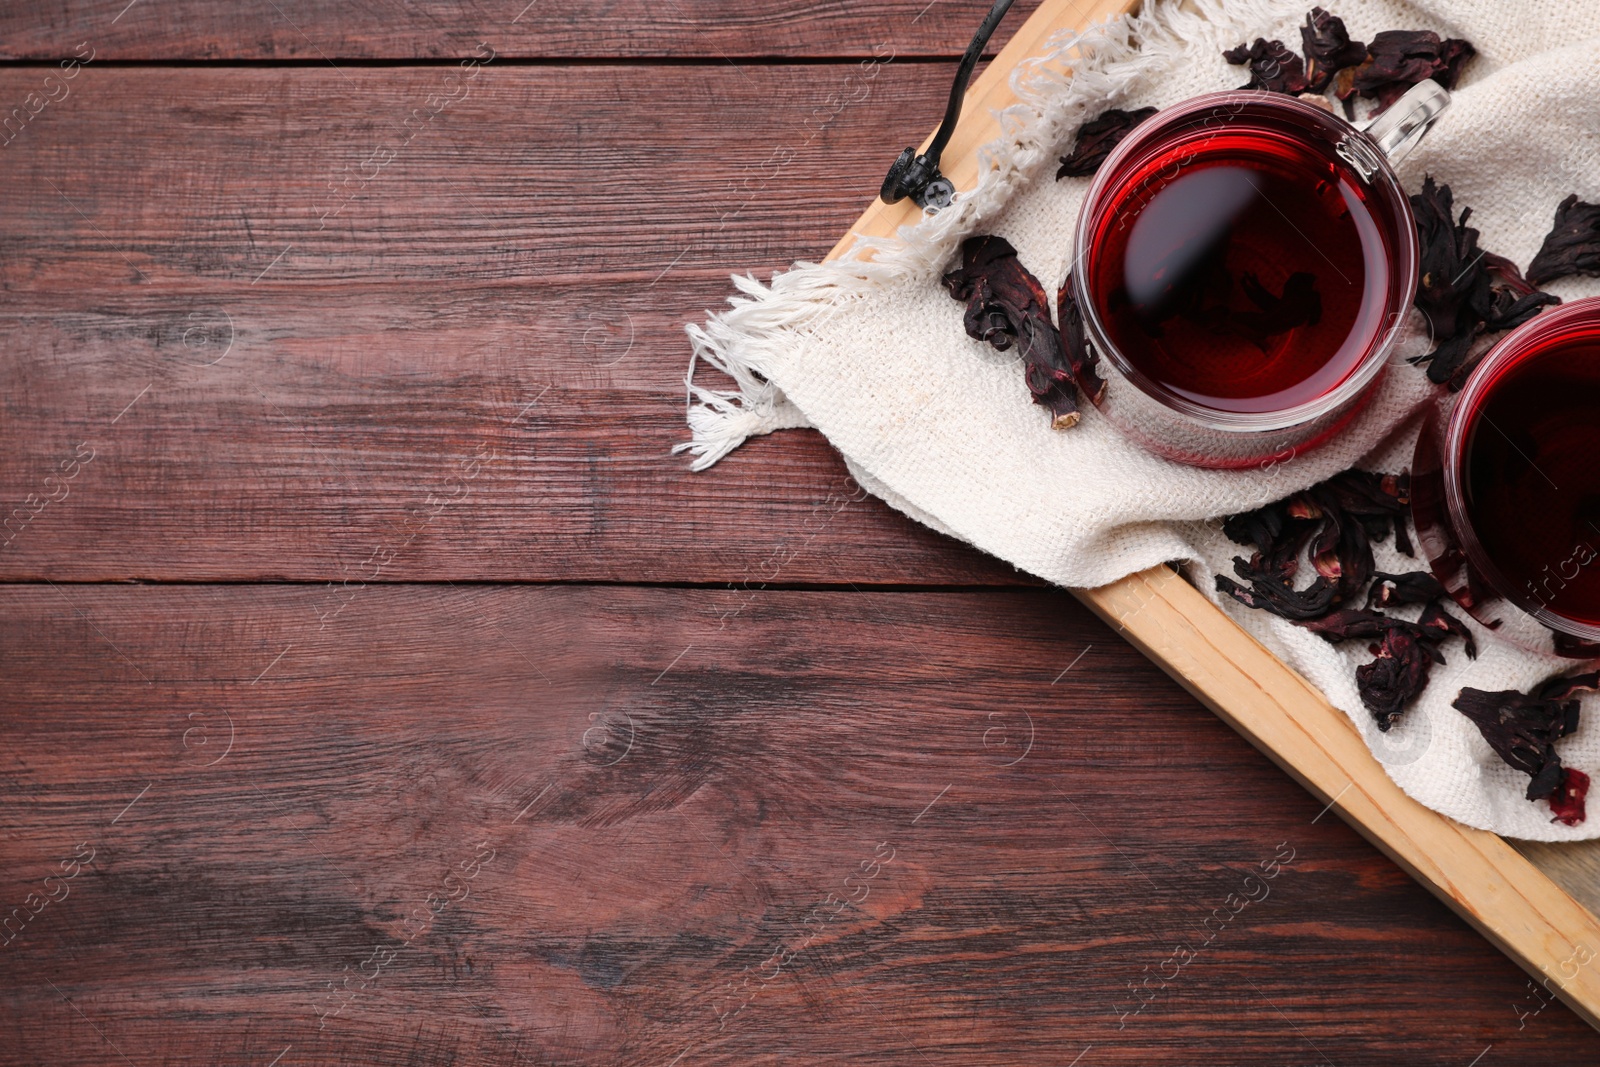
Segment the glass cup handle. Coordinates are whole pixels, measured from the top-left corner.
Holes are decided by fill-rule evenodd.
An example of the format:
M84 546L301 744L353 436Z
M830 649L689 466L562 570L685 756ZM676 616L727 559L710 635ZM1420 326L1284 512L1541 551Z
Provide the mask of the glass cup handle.
M1451 103L1450 93L1434 80L1429 79L1420 82L1409 90L1363 130L1392 165L1405 157L1421 140L1442 111Z

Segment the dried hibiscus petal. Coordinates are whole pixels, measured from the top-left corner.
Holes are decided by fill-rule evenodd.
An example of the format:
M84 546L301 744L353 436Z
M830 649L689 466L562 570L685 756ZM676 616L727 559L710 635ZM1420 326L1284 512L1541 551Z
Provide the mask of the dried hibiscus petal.
M1015 345L1024 364L1025 379L1035 402L1050 408L1053 426L1061 430L1079 422L1076 386L1058 332L1050 319L1048 298L1038 280L1022 266L1011 244L998 236L975 236L963 242L963 266L945 275L942 281L956 299L968 302L964 322L968 335L1003 351Z
M1313 563L1319 574L1338 580L1341 601L1353 599L1369 583L1375 567L1368 528L1365 518L1341 508L1331 507L1324 500L1322 525L1312 546Z
M1580 691L1594 688L1600 680L1595 674L1572 678L1558 679L1529 694L1512 691L1488 692L1464 687L1452 705L1473 721L1489 745L1507 764L1531 776L1526 795L1529 801L1554 795L1563 783L1563 769L1553 743L1577 730L1581 705L1574 695Z
M1367 604L1369 608L1421 604L1440 599L1446 595L1444 587L1431 572L1417 571L1403 574L1375 573Z
M1330 14L1320 7L1315 7L1307 14L1305 26L1301 26L1302 50L1306 58L1305 75L1310 93L1322 93L1328 88L1337 72L1364 62L1367 52L1365 44L1351 39L1342 20Z
M1463 209L1458 223L1454 215L1452 191L1448 185L1439 186L1427 175L1421 193L1410 197L1419 235L1421 270L1415 304L1428 318L1435 341L1454 337L1460 312L1467 301L1471 288L1469 277L1479 256L1476 246L1478 231L1465 225L1471 208Z
M1385 637L1392 630L1405 630L1418 637L1422 637L1422 630L1418 625L1368 609L1347 608L1334 611L1322 618L1299 623L1306 629L1318 634L1331 643L1354 639L1376 639Z
M1286 580L1293 577L1298 571L1300 558L1318 532L1319 525L1314 522L1297 522L1289 534L1273 545L1270 551L1254 553L1250 562L1253 573L1267 572L1278 575Z
M1226 594L1248 607L1267 610L1281 617L1297 621L1315 619L1327 613L1336 599L1338 585L1320 576L1304 590L1296 590L1286 581L1271 575L1247 574L1248 566L1242 559L1236 561L1236 567L1251 583L1249 587L1243 587L1226 576L1216 576L1216 586L1218 591Z
M1405 515L1409 507L1410 480L1408 474L1395 475L1355 470L1349 470L1336 475L1309 491L1320 496L1327 504L1361 517L1383 517L1392 518Z
M1490 293L1488 327L1495 330L1511 329L1527 321L1546 305L1560 303L1560 298L1539 290L1526 279L1512 260L1486 251L1482 258L1483 269L1490 279Z
M1258 550L1248 561L1238 556L1234 562L1235 573L1250 583L1246 588L1224 576L1217 576L1217 589L1247 606L1270 611L1283 617L1298 620L1317 618L1329 611L1338 595L1338 584L1321 575L1304 590L1296 590L1292 583L1299 567L1299 557L1318 528L1318 522L1288 517L1287 502L1281 501L1229 519L1223 527L1235 541L1257 544Z
M1561 202L1556 211L1554 223L1540 250L1529 265L1527 279L1532 285L1540 285L1559 278L1575 274L1600 276L1600 205L1581 202L1574 193Z
M1397 549L1410 556L1412 550L1405 524L1409 506L1409 474L1391 475L1352 470L1342 472L1306 492L1324 514L1324 522L1338 526L1340 535L1335 551L1339 557L1342 592L1347 597L1354 597L1376 573L1370 542L1383 540L1393 529Z
M1472 209L1466 208L1455 218L1451 189L1427 176L1421 193L1411 197L1420 242L1421 272L1415 304L1428 320L1436 349L1412 361L1427 364L1430 380L1459 389L1477 361L1468 361L1474 340L1488 332L1510 329L1523 323L1547 305L1559 303L1559 298L1534 288L1509 260L1477 248L1478 230L1466 225Z
M1453 635L1464 639L1469 658L1476 658L1477 652L1474 636L1462 621L1446 612L1438 601L1426 606L1416 622L1410 622L1370 609L1343 608L1332 612L1322 618L1300 622L1302 627L1323 637L1331 643L1354 639L1384 638L1391 630L1403 630L1425 643L1437 662L1443 663L1444 659L1437 647Z
M1094 174L1104 160L1129 131L1156 113L1157 108L1147 107L1131 111L1111 108L1080 127L1072 153L1061 158L1061 165L1056 176L1058 180L1065 177L1086 177Z
M1082 312L1073 291L1070 271L1058 291L1057 318L1060 325L1060 334L1070 371L1077 385L1092 402L1099 403L1106 391L1106 383L1099 376L1095 368L1098 356L1088 342Z
M1347 84L1340 87L1342 98L1347 99L1350 91L1378 100L1377 112L1384 111L1409 89L1430 77L1446 89L1454 89L1464 65L1477 51L1468 41L1461 39L1442 39L1433 31L1385 31L1376 35L1368 47L1366 60L1354 69Z
M1568 826L1575 826L1583 822L1586 816L1585 802L1590 783L1590 777L1583 772L1565 767L1561 782L1556 791L1547 799L1553 814L1553 821L1558 821Z
M1305 66L1300 56L1291 51L1280 41L1257 38L1253 45L1241 45L1222 54L1228 62L1237 65L1249 64L1251 78L1241 89L1262 89L1295 95L1308 91L1308 83Z
M1387 731L1398 717L1427 686L1431 667L1438 653L1407 629L1396 627L1388 630L1379 645L1374 648L1375 660L1356 668L1357 683L1363 705L1372 713L1380 731Z
M1475 637L1465 623L1445 610L1440 599L1427 604L1416 623L1422 630L1426 640L1430 641L1435 647L1451 636L1458 636L1464 639L1465 650L1470 660L1478 658Z
M1282 502L1237 514L1226 519L1222 527L1224 534L1237 544L1254 545L1265 550L1277 544L1289 522L1287 509Z
M1569 701L1582 692L1600 690L1600 672L1592 672L1588 674L1557 678L1544 684L1538 691L1538 697L1543 700L1560 702Z

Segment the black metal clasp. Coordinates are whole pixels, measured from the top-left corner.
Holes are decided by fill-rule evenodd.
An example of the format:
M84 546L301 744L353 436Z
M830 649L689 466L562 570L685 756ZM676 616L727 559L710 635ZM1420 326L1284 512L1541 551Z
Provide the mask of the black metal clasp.
M1011 5L1012 0L996 0L965 52L957 71L943 120L927 150L919 156L914 148L906 148L891 167L880 190L880 196L887 203L894 203L908 197L926 210L946 207L953 201L954 184L940 173L939 164L942 152L947 145L957 124L964 95L975 66L990 38Z

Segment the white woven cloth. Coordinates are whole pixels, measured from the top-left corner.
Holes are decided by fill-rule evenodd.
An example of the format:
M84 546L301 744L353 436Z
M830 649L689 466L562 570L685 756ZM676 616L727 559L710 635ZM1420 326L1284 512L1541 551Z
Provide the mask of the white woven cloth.
M1022 261L1052 292L1067 270L1073 226L1088 180L1054 180L1057 158L1071 147L1078 125L1109 107L1166 106L1200 93L1239 86L1247 75L1221 58L1221 50L1263 35L1297 47L1307 0L1204 0L1186 5L1150 0L1142 16L1053 41L1049 54L1023 64L1012 79L1021 103L1001 115L1005 135L986 148L984 175L953 207L903 229L896 240L861 240L850 257L826 264L798 264L766 285L740 277L734 308L688 329L698 359L734 376L733 391L697 382L689 415L697 470L715 462L750 435L810 424L841 450L862 485L918 520L1060 585L1092 588L1164 561L1183 561L1196 584L1215 599L1213 581L1243 549L1221 536L1219 518L1273 501L1352 466L1395 472L1409 466L1417 410L1430 393L1421 370L1399 365L1387 377L1378 399L1331 445L1266 471L1222 472L1184 467L1155 458L1121 437L1092 407L1072 431L1053 431L1044 410L1031 403L1015 361L966 336L960 305L938 284L967 235L994 232L1012 241ZM1470 206L1484 246L1526 267L1551 225L1556 205L1570 193L1600 203L1600 6L1589 0L1507 4L1500 0L1337 0L1327 5L1361 41L1384 29L1426 29L1471 40L1479 51L1438 125L1398 168L1407 191L1416 192L1426 172L1453 188L1458 206ZM1472 663L1452 640L1426 694L1388 734L1380 734L1358 699L1353 669L1370 657L1363 641L1336 648L1294 625L1226 601L1223 609L1348 713L1397 784L1419 801L1466 824L1521 838L1569 841L1600 836L1600 788L1588 822L1572 829L1552 821L1547 804L1524 799L1528 777L1505 765L1450 703L1462 687L1521 690L1575 665L1513 649L1479 629L1480 658ZM1565 763L1600 779L1600 700L1587 705L1580 731L1557 746ZM1565 279L1547 287L1566 299L1600 294L1596 279ZM1404 571L1426 566L1378 545L1379 570Z

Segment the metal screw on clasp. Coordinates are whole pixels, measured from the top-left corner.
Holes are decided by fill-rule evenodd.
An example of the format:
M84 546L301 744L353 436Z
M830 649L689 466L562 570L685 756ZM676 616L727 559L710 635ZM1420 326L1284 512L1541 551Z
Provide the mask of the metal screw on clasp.
M916 155L914 148L906 148L891 167L880 190L880 196L887 203L894 203L908 196L926 210L947 207L953 200L955 190L953 183L939 173L937 155L930 159L930 154Z

